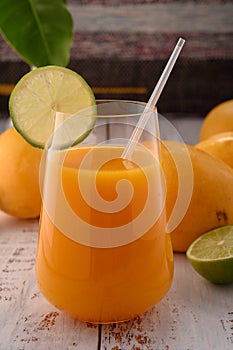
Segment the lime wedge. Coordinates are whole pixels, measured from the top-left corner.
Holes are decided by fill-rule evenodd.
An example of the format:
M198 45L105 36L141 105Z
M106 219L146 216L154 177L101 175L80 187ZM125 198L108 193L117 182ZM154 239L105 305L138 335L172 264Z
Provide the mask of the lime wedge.
M65 67L53 66L46 66L32 70L21 78L13 90L10 97L9 104L10 115L13 123L18 132L33 146L41 148L45 148L47 142L54 132L55 124L55 111L61 112L65 115L69 116L79 111L95 105L95 98L91 89L84 79L77 73ZM80 122L75 123L76 138L75 143L81 142L89 133L93 129L95 121L94 109L92 109L93 112L85 113L80 118ZM73 123L68 124L73 128ZM69 134L69 129L66 133Z
M198 238L191 244L186 253L188 259L192 265L195 270L201 275L208 280L214 283L218 283L222 284L227 283L233 283L233 225L227 225L215 229L208 232L204 234Z

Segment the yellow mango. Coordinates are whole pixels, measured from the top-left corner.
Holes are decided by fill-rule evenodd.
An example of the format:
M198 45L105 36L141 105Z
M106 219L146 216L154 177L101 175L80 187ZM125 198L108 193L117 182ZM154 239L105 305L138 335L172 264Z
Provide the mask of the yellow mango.
M39 181L39 174L40 162L42 154L42 150L35 148L28 144L18 132L13 128L11 128L0 135L0 210L19 218L34 218L40 215L41 199Z
M184 157L185 148L190 156L192 171L183 176L183 182L179 185L184 187L183 198L180 202L178 210L185 211L184 215L178 226L173 229L171 233L171 238L174 251L185 252L191 243L202 234L214 228L229 224L233 224L233 169L222 161L201 150L193 146L184 145L180 143L171 141L166 141L162 143L161 152L161 162L165 176L167 192L166 200L166 204L168 219L173 211L178 193L178 173L177 168L185 171L190 165L187 157ZM185 193L189 196L189 188L192 195L188 199L189 205L185 197Z
M200 132L200 140L203 140L215 134L223 132L233 131L233 99L232 99L221 103L216 106L210 110L204 119Z
M233 131L231 132L226 132L215 134L212 136L202 141L195 145L198 148L222 160L227 164L233 168Z

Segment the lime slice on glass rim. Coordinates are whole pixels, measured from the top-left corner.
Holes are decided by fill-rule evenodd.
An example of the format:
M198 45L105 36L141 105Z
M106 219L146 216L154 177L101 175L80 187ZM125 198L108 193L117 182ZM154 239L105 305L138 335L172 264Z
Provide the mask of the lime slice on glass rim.
M67 134L66 143L68 146L79 143L86 138L93 128L95 123L95 109L92 107L95 106L95 98L91 89L84 79L77 73L65 67L53 66L44 66L33 70L22 77L16 85L11 94L9 102L9 108L10 114L13 124L16 129L24 138L29 143L33 146L40 148L45 148L55 129L55 119L56 111L61 112L68 120L70 115L77 114L78 118L74 118L68 123L64 123L63 134ZM66 146L63 141L62 147ZM82 113L81 111L87 111Z
M188 249L186 253L188 259L192 265L195 270L201 275L208 280L214 283L225 284L229 283L233 283L233 225L227 225L212 230L202 235L193 242Z

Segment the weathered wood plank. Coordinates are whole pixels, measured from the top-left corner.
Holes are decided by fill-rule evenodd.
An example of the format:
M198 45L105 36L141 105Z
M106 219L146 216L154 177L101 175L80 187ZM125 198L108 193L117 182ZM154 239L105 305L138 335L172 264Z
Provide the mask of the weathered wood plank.
M98 327L79 322L64 314L48 303L40 293L35 280L35 275L34 271L38 224L37 220L17 220L0 213L0 269L1 273L0 278L0 350L7 350L62 349L77 349L84 350L97 349L98 337Z
M217 350L229 350L233 348L233 285L221 286L210 284L195 273L183 255L175 255L175 275L173 285L167 296L156 306L151 310L132 321L116 325L102 326L101 345L102 350ZM17 220L3 214L0 214L0 333L0 350L9 350L66 349L95 350L98 345L98 327L76 321L58 310L47 302L40 293L36 284L34 271L38 224L37 220L29 221Z
M164 299L150 311L132 321L116 325L102 326L102 334L101 349L104 350L201 350L229 350L233 349L233 285L223 286L211 284L198 275L194 271L183 254L175 255L175 274L172 288Z

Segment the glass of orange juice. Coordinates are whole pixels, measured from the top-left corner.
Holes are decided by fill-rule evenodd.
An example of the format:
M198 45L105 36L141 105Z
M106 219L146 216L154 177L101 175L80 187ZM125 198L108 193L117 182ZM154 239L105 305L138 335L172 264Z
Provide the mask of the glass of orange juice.
M159 143L157 137L157 110L153 109L141 137L129 159L122 158L122 153L145 107L142 102L122 101L98 101L95 110L96 120L94 128L86 139L73 147L60 139L67 137L67 133L56 132L48 150L44 153L43 166L43 203L40 220L39 235L36 262L36 274L39 287L43 294L53 305L80 320L93 323L110 323L126 321L146 311L163 298L171 285L173 274L173 256L169 234L166 233L165 190L159 159Z

